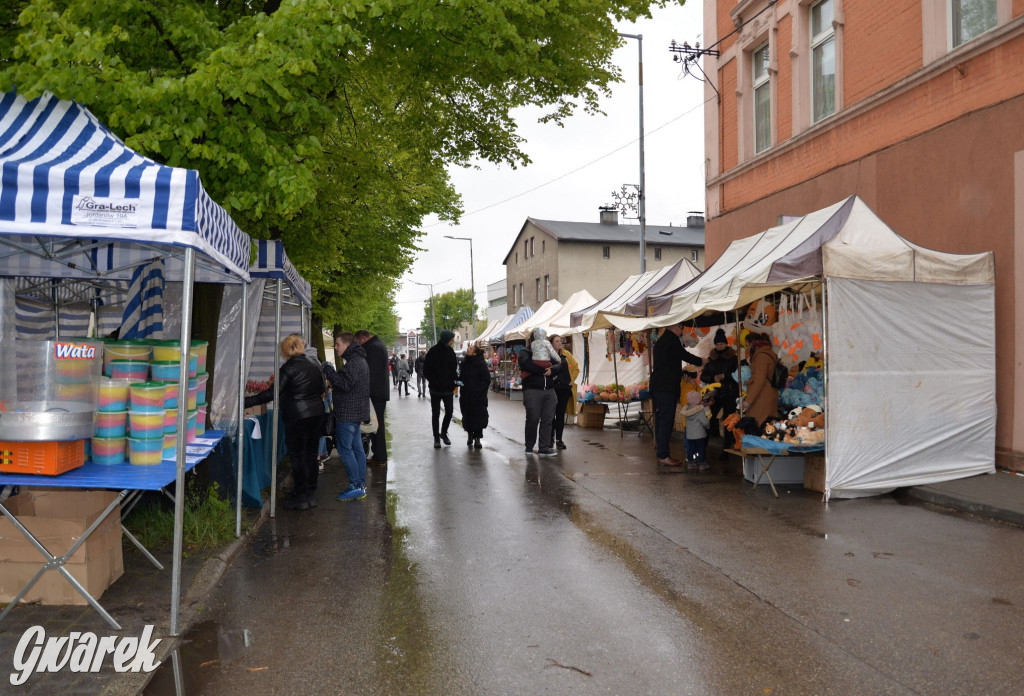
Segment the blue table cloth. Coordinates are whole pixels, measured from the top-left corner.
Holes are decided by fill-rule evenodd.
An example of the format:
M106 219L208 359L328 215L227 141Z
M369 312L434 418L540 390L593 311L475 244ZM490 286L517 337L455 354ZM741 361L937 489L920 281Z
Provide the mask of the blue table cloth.
M265 414L254 416L260 427L261 439L252 439L255 423L250 417L245 419L245 446L244 450L242 504L249 507L263 507L262 491L270 487L272 476L272 419L276 410L270 410ZM284 423L279 420L278 462L286 454ZM233 458L234 466L237 466L237 458Z
M771 440L750 435L744 435L742 439L742 445L744 449L749 448L762 448L776 455L783 455L787 453L798 454L821 451L825 449L824 444L802 445Z

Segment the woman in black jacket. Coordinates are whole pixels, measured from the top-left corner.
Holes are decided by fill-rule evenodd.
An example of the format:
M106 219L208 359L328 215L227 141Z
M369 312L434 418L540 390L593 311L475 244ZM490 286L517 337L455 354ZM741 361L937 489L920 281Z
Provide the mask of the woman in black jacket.
M481 438L484 430L488 425L488 393L490 385L490 374L484 355L484 344L479 342L469 344L460 367L460 379L461 385L459 397L460 408L462 413L462 424L468 436L467 445L478 449L482 448Z
M281 401L280 406L282 420L285 427L285 439L294 477L294 494L282 503L288 509L304 510L316 506L315 491L317 487L319 468L317 458L318 447L325 410L323 400L325 392L325 383L319 366L302 353L306 347L300 336L293 334L282 340L280 348L282 358L287 361L279 368ZM245 398L245 407L267 403L273 400L273 385L262 392Z

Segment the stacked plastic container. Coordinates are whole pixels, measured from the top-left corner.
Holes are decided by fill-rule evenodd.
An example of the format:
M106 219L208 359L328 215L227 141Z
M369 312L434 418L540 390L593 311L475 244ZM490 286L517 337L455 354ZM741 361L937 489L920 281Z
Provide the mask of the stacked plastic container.
M180 375L181 341L177 340L156 341L153 346L153 361L151 367L154 381L158 381L164 384L167 390L165 394L164 446L163 454L165 459L175 457L177 417L180 408L184 407L187 412L186 443L194 442L198 434L205 432L206 386L208 380L207 365L208 341L195 339L189 344L189 379L186 404L180 404L178 397L178 383Z

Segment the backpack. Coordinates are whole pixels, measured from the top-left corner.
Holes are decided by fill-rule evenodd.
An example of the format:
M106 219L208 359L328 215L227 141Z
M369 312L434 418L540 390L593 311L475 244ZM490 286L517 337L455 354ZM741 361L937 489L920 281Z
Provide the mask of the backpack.
M789 377L789 370L779 360L769 380L771 387L777 390L781 390L785 388Z

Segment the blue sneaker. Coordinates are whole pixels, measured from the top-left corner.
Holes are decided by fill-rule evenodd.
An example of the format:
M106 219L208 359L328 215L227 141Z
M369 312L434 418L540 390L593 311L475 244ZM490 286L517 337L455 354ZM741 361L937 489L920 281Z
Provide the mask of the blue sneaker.
M348 489L342 492L337 496L337 500L341 501L360 500L366 498L366 493L365 488L359 487L358 488L351 485Z

